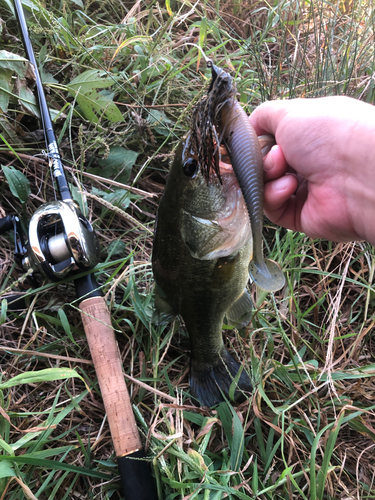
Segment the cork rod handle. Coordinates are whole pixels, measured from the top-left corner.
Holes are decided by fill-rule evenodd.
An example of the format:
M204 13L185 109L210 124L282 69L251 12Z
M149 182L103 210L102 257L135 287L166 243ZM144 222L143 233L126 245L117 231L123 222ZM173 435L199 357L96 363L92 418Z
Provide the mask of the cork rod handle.
M122 457L134 453L142 448L140 437L136 425L131 403L122 370L122 364L109 312L103 297L92 297L80 302L81 315L92 358L97 376L102 396L117 457Z

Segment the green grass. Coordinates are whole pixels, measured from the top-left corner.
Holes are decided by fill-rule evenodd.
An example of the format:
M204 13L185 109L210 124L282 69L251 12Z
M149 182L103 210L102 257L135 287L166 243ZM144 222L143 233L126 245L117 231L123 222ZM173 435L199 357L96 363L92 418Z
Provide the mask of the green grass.
M212 411L192 406L188 385L188 338L178 321L162 328L151 324L153 283L150 261L155 214L173 152L188 125L189 111L206 89L209 78L201 51L235 76L239 98L247 112L266 99L346 94L374 103L374 11L372 2L219 2L116 2L49 1L47 5L29 0L25 3L33 46L42 71L60 145L77 201L98 232L103 252L97 275L109 304L126 374L148 385L128 382L135 413L163 499L330 499L375 497L375 445L374 274L375 252L369 244L334 244L265 224L264 237L267 254L282 265L288 285L274 296L249 287L257 308L248 329L225 331L227 345L238 353L254 383L254 395L239 406L224 403ZM2 302L0 314L0 500L34 498L41 500L121 498L120 483L102 401L81 324L72 283L68 280L59 284L39 283L39 288L30 291L30 310L11 314ZM24 173L20 191L11 188L5 169L1 171L1 215L19 212L25 224L41 203L55 198L47 163L37 154L45 147L33 132L40 129L35 102L26 81L23 60L10 63L6 52L0 58L0 163ZM12 236L0 236L1 290L29 290L27 281L14 266ZM24 57L10 0L1 0L0 49ZM28 179L31 195L23 201Z

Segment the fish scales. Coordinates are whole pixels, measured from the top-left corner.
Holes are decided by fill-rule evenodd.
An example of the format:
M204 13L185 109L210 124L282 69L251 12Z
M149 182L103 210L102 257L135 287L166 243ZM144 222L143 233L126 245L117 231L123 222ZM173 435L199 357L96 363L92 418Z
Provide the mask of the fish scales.
M239 375L234 398L239 399L253 390L248 374L237 358L230 354L224 346L222 331L222 325L226 316L230 324L245 325L250 321L252 304L251 299L246 289L249 265L253 257L253 238L248 211L238 181L231 165L220 160L220 140L235 148L231 130L231 119L222 121L222 116L229 115L231 107L236 105L235 89L228 74L215 67L214 76L207 96L197 106L193 113L191 129L178 147L158 210L153 249L152 262L156 286L155 306L156 310L155 321L170 321L175 314L183 318L189 336L191 349L189 382L191 394L204 406L213 406L229 397L229 391L234 378Z

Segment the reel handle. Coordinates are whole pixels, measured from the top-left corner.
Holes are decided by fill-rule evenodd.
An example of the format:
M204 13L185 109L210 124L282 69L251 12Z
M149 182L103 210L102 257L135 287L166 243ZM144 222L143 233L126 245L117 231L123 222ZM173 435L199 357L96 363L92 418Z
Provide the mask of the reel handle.
M2 234L14 228L14 222L15 216L7 215L9 216L3 217L5 218L0 218L0 234Z
M158 500L157 495L149 464L144 459L145 455L136 424L129 395L122 370L122 364L116 340L114 331L111 325L111 317L103 297L97 296L92 296L80 302L81 315L87 339L99 384L108 420L126 500Z

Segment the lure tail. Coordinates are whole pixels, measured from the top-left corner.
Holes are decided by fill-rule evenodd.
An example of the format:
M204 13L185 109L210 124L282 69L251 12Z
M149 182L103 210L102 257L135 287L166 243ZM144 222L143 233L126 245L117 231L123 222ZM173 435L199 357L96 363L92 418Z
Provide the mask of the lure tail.
M285 282L285 277L280 268L276 263L268 259L263 260L265 261L259 262L251 261L249 267L249 273L252 279L256 284L260 288L266 291L271 292L275 292L279 290L284 286Z
M198 400L201 406L212 407L224 401L224 397L230 400L229 393L231 385L240 369L243 369L237 382L234 394L234 400L240 401L245 399L245 393L251 393L253 388L250 379L240 363L232 357L232 355L225 349L223 349L218 363L214 365L210 364L204 364L191 361L189 379L191 395Z

